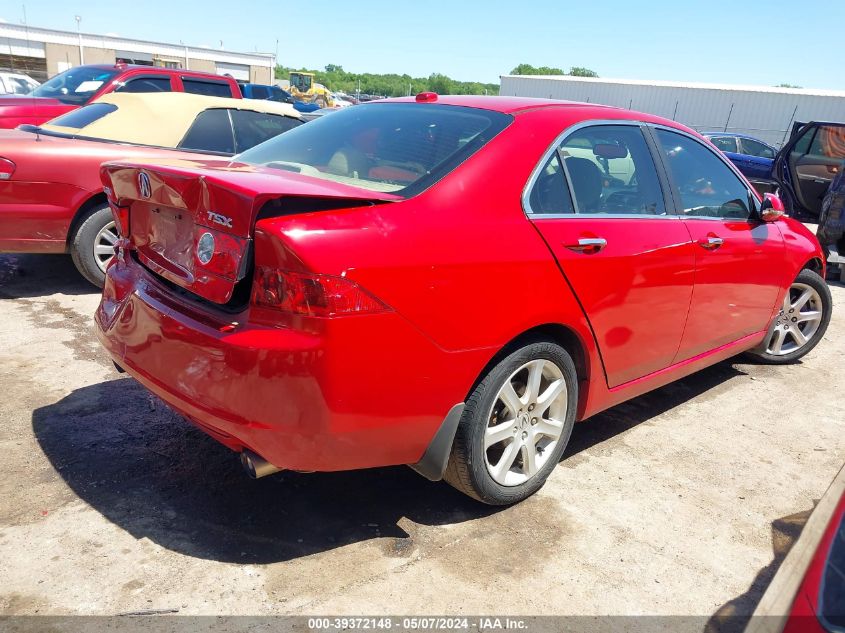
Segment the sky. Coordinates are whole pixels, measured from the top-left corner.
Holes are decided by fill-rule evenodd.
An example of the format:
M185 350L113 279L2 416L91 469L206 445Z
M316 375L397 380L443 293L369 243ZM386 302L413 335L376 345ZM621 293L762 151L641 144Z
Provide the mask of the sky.
M80 15L83 32L244 51L277 52L279 64L296 67L321 68L334 63L351 72L406 73L416 77L438 72L459 80L495 82L519 63L564 68L583 65L603 77L759 85L794 84L809 88L845 89L845 57L836 45L818 45L818 55L812 55L813 41L838 43L838 33L823 34L826 25L845 25L845 3L840 0L769 1L717 0L706 1L612 0L534 0L530 3L511 0L310 0L304 1L222 0L143 0L137 3L108 0L6 0L0 4L0 20L20 23L25 11L28 25L76 31L75 15ZM812 16L808 22L797 14Z

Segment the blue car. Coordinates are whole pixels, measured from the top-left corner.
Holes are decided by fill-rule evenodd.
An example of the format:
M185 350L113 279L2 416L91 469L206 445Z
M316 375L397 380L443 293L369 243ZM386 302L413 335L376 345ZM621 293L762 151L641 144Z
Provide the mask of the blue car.
M707 138L728 157L755 187L761 193L774 191L777 185L773 177L772 169L777 150L773 147L753 137L741 134L712 132L702 134Z
M302 113L310 113L320 109L316 103L306 103L295 100L293 96L287 91L278 86L249 83L239 83L243 98L265 100L270 100L279 102L292 104L295 109Z

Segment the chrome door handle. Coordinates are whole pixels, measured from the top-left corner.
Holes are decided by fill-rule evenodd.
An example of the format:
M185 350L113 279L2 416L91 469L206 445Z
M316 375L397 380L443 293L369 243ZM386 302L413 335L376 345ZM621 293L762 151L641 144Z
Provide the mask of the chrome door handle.
M710 250L714 250L720 247L724 243L724 239L719 237L710 236L705 240L699 241L699 245L706 249Z
M564 244L565 247L571 250L579 252L588 252L593 253L602 250L607 244L607 240L603 238L579 238L577 244Z

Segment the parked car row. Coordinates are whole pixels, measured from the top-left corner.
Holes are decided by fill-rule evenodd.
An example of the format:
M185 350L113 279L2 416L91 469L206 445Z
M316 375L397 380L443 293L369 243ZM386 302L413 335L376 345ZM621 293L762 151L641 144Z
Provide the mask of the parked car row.
M27 95L41 84L25 74L20 73L0 71L0 95L6 94L19 95Z
M0 130L0 252L70 253L81 274L94 284L102 286L106 266L112 257L118 236L99 174L100 165L105 161L130 157L140 160L179 158L198 160L210 156L231 156L301 124L300 116L290 105L267 101L213 97L174 92L138 94L112 92L39 126L24 125L14 130Z
M202 95L241 99L242 95L236 81L230 77L194 71L118 63L113 65L85 65L72 68L53 77L30 92L25 99L18 96L0 97L0 129L11 129L23 124L38 125L82 106L110 93L137 93L182 92Z

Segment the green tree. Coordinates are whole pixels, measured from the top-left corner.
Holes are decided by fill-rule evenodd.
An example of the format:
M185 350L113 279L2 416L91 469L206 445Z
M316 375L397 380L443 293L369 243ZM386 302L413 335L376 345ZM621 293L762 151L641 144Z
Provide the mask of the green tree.
M427 91L433 91L442 94L485 94L498 95L500 85L491 83L469 82L456 81L441 73L433 73L427 78L412 77L407 74L393 74L349 73L338 64L329 64L322 70L317 70L302 68L297 69L278 65L275 70L275 78L288 79L290 71L309 72L315 73L315 81L324 85L331 90L355 94L358 89L363 93L384 96L406 96L410 90L411 94Z
M522 63L511 70L511 75L567 75L585 77L598 77L599 75L594 71L584 67L571 67L568 73L559 68L544 66L536 67L529 64Z
M594 71L584 67L571 67L568 74L572 76L587 77L594 77L596 78L600 76Z
M567 74L561 69L544 66L540 67L535 67L529 64L522 63L515 67L510 74L515 75L562 75Z

